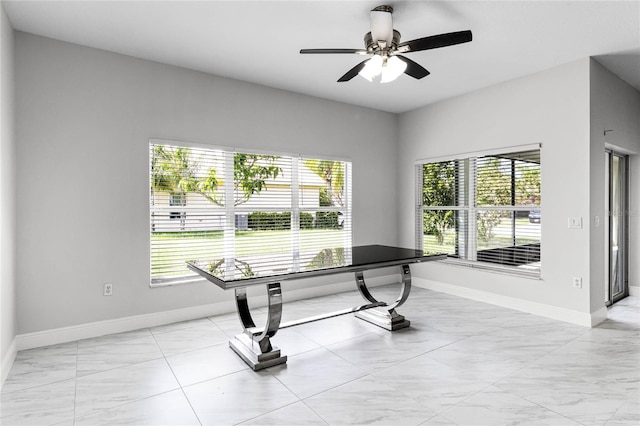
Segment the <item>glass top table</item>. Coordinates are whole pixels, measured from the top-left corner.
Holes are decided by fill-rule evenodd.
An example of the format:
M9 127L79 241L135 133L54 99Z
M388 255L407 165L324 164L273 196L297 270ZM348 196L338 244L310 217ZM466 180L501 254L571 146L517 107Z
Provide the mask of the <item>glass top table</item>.
M396 312L396 308L407 300L411 286L410 264L445 259L445 254L426 254L421 250L382 245L367 245L342 248L330 248L309 254L288 253L246 258L236 258L197 260L186 262L190 269L224 290L234 289L237 309L244 331L230 340L230 346L254 371L287 362L287 357L282 355L280 350L272 345L271 339L279 329L352 313L359 318L391 331L409 327L410 322ZM317 276L324 276L351 272L355 274L357 288L367 303L357 306L285 323L281 323L283 300L280 282ZM393 302L389 303L377 300L365 285L364 274L365 270L397 266L401 269L400 296ZM250 312L246 287L265 284L267 291L268 309L265 327L256 327Z

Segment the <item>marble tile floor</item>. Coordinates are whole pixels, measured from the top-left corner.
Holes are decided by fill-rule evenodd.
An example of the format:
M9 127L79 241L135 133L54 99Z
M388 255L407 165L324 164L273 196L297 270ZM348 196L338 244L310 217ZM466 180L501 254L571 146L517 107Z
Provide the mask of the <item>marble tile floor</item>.
M380 424L385 425L640 425L640 298L629 297L610 308L608 321L591 329L414 287L410 299L398 311L413 322L410 328L391 333L349 315L282 330L272 340L289 357L288 364L257 372L251 370L228 348L228 339L241 330L234 313L19 352L1 392L0 421L2 425L308 425ZM340 308L363 303L356 292L286 303L284 320ZM395 299L397 289L388 286L374 289L380 300ZM259 308L256 318L265 314Z

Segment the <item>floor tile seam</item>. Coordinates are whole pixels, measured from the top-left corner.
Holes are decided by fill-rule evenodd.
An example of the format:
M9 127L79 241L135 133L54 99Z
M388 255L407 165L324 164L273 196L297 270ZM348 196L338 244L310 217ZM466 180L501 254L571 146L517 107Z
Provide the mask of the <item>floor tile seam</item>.
M534 360L529 361L525 361L523 365L515 370L501 377L495 379L490 382L492 386L499 386L496 384L524 370L531 368L544 368L536 365L536 364L546 357L551 354L551 351ZM572 377L562 372L557 373L565 377ZM512 358L506 358L506 360L511 360L518 361Z
M307 354L310 352L320 349L323 349L323 347L319 346L320 347L311 348L303 350L294 354L284 353L283 355L287 356L290 360L291 359L300 355ZM281 346L280 348L279 346L278 348L282 350Z
M228 336L228 333L223 330L211 317L207 317L209 320L216 328L217 329L225 335ZM237 320L240 318L236 318L239 316L237 314L235 319Z
M108 407L86 412L81 414L76 413L74 418L81 418L88 417L102 413L108 411L120 408L126 405L142 401L168 393L176 391L180 389L179 383L177 386L173 388L164 390L160 392L145 396L141 397L135 397L131 399L124 401L116 401L116 404Z
M350 361L328 347L326 346L322 346L322 348L328 351L332 354L336 356L340 359L352 366L355 367L359 367L359 366ZM337 342L328 346L332 346L339 343L344 343L342 342ZM369 374L369 372L368 372L364 374Z
M358 374L357 377L354 377L339 384L333 385L327 388L322 390L306 396L302 398L292 391L291 391L299 400L303 402L308 399L312 398L340 387L354 382L358 380L362 379L368 376L373 379L377 379L373 376L371 376L370 372L363 372L362 374Z
M151 334L153 337L160 336L172 333L175 333L192 329L198 327L196 326L192 326L190 327L186 327L177 329L169 330L158 332L151 331Z
M247 365L241 368L241 369L229 372L213 377L206 378L192 383L185 384L183 385L178 379L178 383L180 388L184 389L199 385L209 381L220 379L224 377L230 376L241 372L248 371L254 371Z
M40 346L33 348L29 349L25 349L17 352L17 355L30 355L27 353L34 351L45 350L48 348L54 348L60 346L73 345L73 350L72 348L61 350L61 352L49 355L49 356L68 355L72 354L73 352L77 353L79 346L78 344L79 340L74 340L55 344ZM42 354L37 355L42 357Z
M298 400L273 409L271 409L253 417L246 419L245 419L238 423L233 424L239 426L251 421L255 420L261 417L272 413L281 409L283 409L292 405L293 405L303 401L299 399Z
M164 361L174 377L176 383L176 387L151 395L140 398L135 398L119 404L91 413L82 414L78 416L76 413L75 407L77 396L77 392L74 401L74 425L76 419L80 419L93 416L100 413L116 409L135 402L138 402L172 392L173 392L179 389L185 398L191 409L201 425L203 425L194 409L181 384L166 357L163 357ZM77 379L76 381L76 390L77 388Z
M541 360L537 360L529 363L511 373L492 382L492 385L499 386L497 383L514 375L523 370L530 368L538 368L552 371L555 374L561 375L562 377L578 381L583 384L597 386L603 389L603 386L607 386L606 382L594 380L588 380L582 375L577 376L566 374L565 370L555 367L546 367L535 365ZM608 392L617 394L619 396L624 397L628 395L627 390L615 390L607 389Z
M285 388L293 395L299 400L295 402L299 402L303 399L296 393L279 378L279 377L268 371L267 372L274 378ZM275 411L276 409L269 411ZM292 404L287 404L290 405ZM255 416L258 417L260 416Z
M603 425L607 425L616 415L623 407L628 401L629 400L625 400L622 405L615 410L608 419L604 422L603 421ZM639 415L640 417L640 412Z
M462 339L452 342L443 345L439 347L427 350L418 354L402 360L400 360L386 366L372 370L372 371L378 371L383 370L389 368L393 368L410 361L438 350L443 349L460 341L467 338L462 338ZM458 371L464 372L465 371L451 366L446 367L454 369ZM432 361L445 365L436 360Z
M113 333L86 339L81 339L76 341L78 349L78 352L81 348L81 342L84 341L109 336L114 336L120 334L138 332L145 330L149 330L149 335L153 335L149 327L144 327L142 328L136 329L119 333ZM137 336L135 337L130 337L119 339L115 341L106 342L100 343L94 345L86 346L82 347L82 349L89 349L98 347L111 345L128 341L133 340L144 338L149 336Z
M78 361L79 356L76 356L76 376L74 380L74 388L73 409L73 425L75 425L76 421L77 410L78 390L78 365L79 359ZM79 351L79 345L77 340L76 342L76 346Z
M476 336L474 335L468 335L470 336L465 336L458 339L449 343L447 343L439 347L428 350L413 357L412 357L400 362L400 363L408 361L431 353L434 352L444 349L450 346L461 342L470 339L470 338ZM450 368L454 368L457 370L460 370L456 368L451 366L446 365ZM433 361L440 362L436 360L435 360ZM447 364L442 364L445 365Z
M228 375L227 374L213 378L206 379L202 381L187 385L182 385L169 361L165 357L165 361L172 374L178 385L180 390L184 396L199 422L202 426L202 421L201 421L190 400L186 393L184 388L191 386L221 377ZM228 373L233 375L235 373Z
M228 342L230 341L226 340L224 341L219 343L208 345L187 350L179 352L173 352L167 353L163 350L161 346L159 345L160 350L165 358L174 356L183 355L202 350L215 347L221 346L230 343Z
M77 380L78 376L71 376L66 378L53 381L54 382L43 383L15 390L7 392L8 391L2 390L0 393L0 395L9 395L21 392L32 390L43 387L57 384L73 380Z
M214 326L218 330L225 334L223 330L221 330L219 326L209 317L203 317L201 318L197 318L191 321L197 321L207 319L210 324L195 324L188 326L175 329L171 329L162 331L155 331L151 328L149 328L150 332L152 336L159 336L171 333L175 333L194 329L199 328L204 328L210 325ZM166 325L178 324L176 323L170 323Z
M90 412L82 413L74 416L74 425L76 420L80 420L86 418L97 416L109 411L120 409L125 406L131 404L136 403L160 396L172 392L176 391L180 388L176 388L157 393L152 395L148 395L144 397L136 398L121 402L115 405L104 408Z
M492 385L504 392L515 396L537 406L554 413L555 414L562 417L582 425L584 425L584 423L574 418L570 417L540 403L533 401L526 397L515 392L509 391L503 388L496 384ZM604 425L607 422L603 422Z
M382 381L390 386L395 388L397 385L393 382L393 378L389 378L384 376L380 376L376 375L376 372L380 372L390 368L397 367L404 362L404 361L392 366L377 369L376 371L368 373L373 377L377 379ZM462 369L445 364L433 358L428 358L432 361L452 370L455 370L457 373L469 375L473 374L473 373ZM485 389L495 383L485 379L480 379L476 377L473 377L468 379L483 385L482 389ZM450 407L445 407L444 410L446 410ZM432 411L437 411L431 408L430 408Z
M330 426L331 424L330 422L325 419L322 415L315 410L303 399L304 400L301 400L302 403L321 420L327 425Z
M155 356L155 357L122 365L116 367L105 369L106 370L95 371L88 374L76 375L76 379L82 379L100 374L117 370L123 368L131 367L153 361L161 360L167 358L163 355Z
M371 376L396 390L406 394L402 389L397 387L391 379L384 377L380 377L373 375ZM444 406L439 409L433 408L430 406L426 405L428 409L436 413L431 418L435 417L443 413L453 406L450 405L448 406ZM485 386L480 390L483 390L492 385L484 380L478 380ZM416 402L420 403L421 401L413 397L410 398L414 399ZM459 402L461 402L468 398L466 397ZM429 420L428 418L425 422ZM480 392L479 391L473 394Z
M160 351L165 361L169 366L170 367L169 363L167 359L167 355L159 343L156 337L152 332L151 335L156 345ZM173 374L173 371L172 372Z
M186 394L185 390L184 389L177 379L177 376L176 378L176 382L177 380L180 386L180 390L182 394L187 402L195 417L201 426L203 424L202 421L199 416L192 403Z
M435 415L427 419L423 422L417 425L420 426L427 425L429 421L436 419L436 418L441 416L441 414L435 414ZM443 417L453 425L458 426L466 426L466 425L455 422L452 420L443 416Z
M582 333L578 336L576 336L570 340L558 345L556 348L548 352L547 352L536 360L532 362L532 364L536 362L538 362L544 359L566 347L572 343L573 343L585 336L591 332L591 329L587 329L584 333Z
M372 332L368 332L356 336L330 343L327 345L324 344L315 340L311 336L304 334L300 333L301 335L322 347L326 348L328 346L340 343L346 342L366 336L375 333L375 331L370 331Z
M377 370L395 367L403 363L438 350L442 349L446 347L467 339L472 336L465 336L453 342L448 343L442 346L422 352L416 355L409 358L397 361L389 365L387 365L381 368L374 368L371 370L369 370L367 374L370 374ZM338 353L332 350L329 346L333 346L348 341L348 340L338 342L334 343L327 346L322 347L327 350L341 359L353 366L357 367L359 366L345 358ZM362 337L367 336L371 334L378 334L374 332L359 336L349 340L351 340Z
M473 392L454 404L446 407L442 410L436 414L443 417L454 424L460 425L452 419L446 415L446 413L455 409L469 399L485 391L490 388L496 386L492 383L491 383L475 392ZM432 410L435 411L437 410Z

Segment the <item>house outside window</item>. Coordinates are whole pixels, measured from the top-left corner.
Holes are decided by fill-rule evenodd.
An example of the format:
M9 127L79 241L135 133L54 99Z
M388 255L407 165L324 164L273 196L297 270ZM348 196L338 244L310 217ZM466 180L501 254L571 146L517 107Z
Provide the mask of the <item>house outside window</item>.
M186 194L181 191L179 192L171 192L169 195L169 205L173 207L176 206L182 207L186 205ZM186 212L182 211L173 211L168 214L171 221L180 221L180 226L182 230L185 226L186 220Z
M540 147L536 146L511 151L479 153L458 158L419 161L416 166L416 194L417 202L416 241L417 247L431 253L446 253L450 261L471 266L497 270L525 275L540 276L541 220L541 192Z
M250 264L254 273L268 273L279 258L295 259L302 264L318 261L319 253L325 249L341 249L351 246L351 162L266 153L237 152L229 149L195 146L173 142L152 140L150 144L150 263L151 285L168 285L194 281L201 279L186 267L186 262L191 260L218 262L222 259L230 260L240 267Z

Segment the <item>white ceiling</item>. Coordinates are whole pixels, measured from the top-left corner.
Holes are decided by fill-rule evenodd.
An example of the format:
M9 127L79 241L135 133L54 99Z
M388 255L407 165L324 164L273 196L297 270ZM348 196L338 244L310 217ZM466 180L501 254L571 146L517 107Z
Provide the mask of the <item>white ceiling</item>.
M591 56L640 91L640 1L324 1L22 1L2 1L14 29L52 38L291 91L397 113L417 108L447 98ZM300 48L363 48L363 35L369 31L369 10L381 4L394 6L394 26L402 35L402 41L448 32L471 29L474 39L471 43L406 54L432 73L420 81L405 75L389 84L370 83L358 76L346 84L335 81L364 58L357 55L299 55Z

